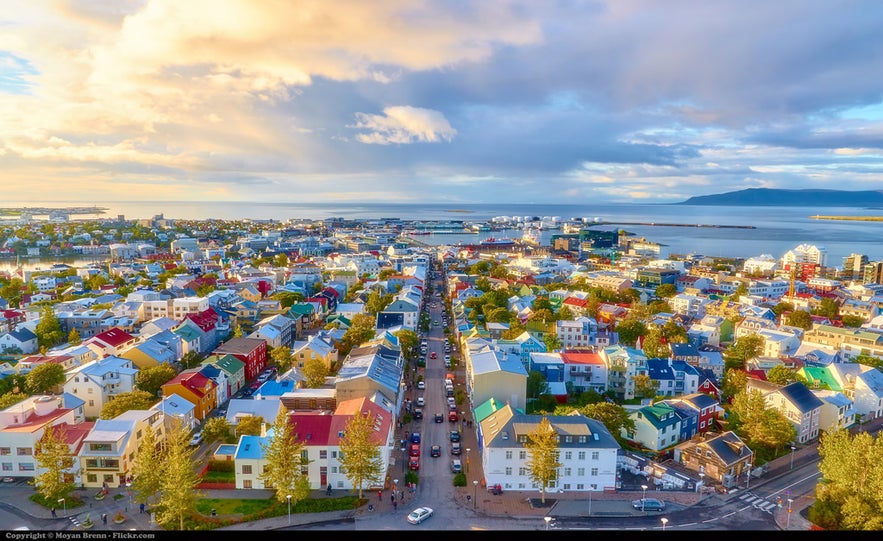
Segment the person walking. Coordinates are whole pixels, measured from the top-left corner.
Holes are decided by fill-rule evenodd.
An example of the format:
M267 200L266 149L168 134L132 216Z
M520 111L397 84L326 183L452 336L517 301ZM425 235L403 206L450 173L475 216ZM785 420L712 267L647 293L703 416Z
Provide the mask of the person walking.
M379 490L378 493L378 500L381 501L382 501L382 490Z
M145 509L145 503L142 502L139 506L139 513L142 514L144 513Z
M56 518L56 511L54 507L52 508L51 509L51 514L52 518Z
M106 527L107 525L107 514L105 513L103 513L101 517L103 525Z

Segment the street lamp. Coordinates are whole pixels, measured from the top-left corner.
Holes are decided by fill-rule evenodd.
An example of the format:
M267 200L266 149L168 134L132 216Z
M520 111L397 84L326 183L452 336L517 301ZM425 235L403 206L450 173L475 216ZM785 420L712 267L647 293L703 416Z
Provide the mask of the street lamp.
M751 469L752 465L751 462L747 462L747 473L746 489L747 491L750 487L750 481Z
M642 504L641 509L643 513L645 510L646 491L648 487L647 485L641 485L642 491Z
M546 525L546 529L547 531L549 530L549 526L552 519L553 518L549 516L545 516L544 519Z
M474 480L473 483L474 490L473 495L473 507L474 511L476 509L477 501L477 492L478 480Z
M63 506L63 516L66 517L66 498L61 498L57 500L59 504L60 502Z
M395 495L397 488L399 480L396 478L397 479L393 479L393 483L392 490L393 495Z
M794 454L796 449L795 445L791 445L790 448L791 448L791 452L790 469L793 470Z
M663 517L660 519L662 523L662 530L665 531L665 528L668 521L668 519L664 517Z
M470 448L466 448L466 472L467 476L469 472L469 456Z
M700 478L700 493L703 493L704 491L704 478L705 474L704 472L700 472L699 474Z
M291 500L291 495L287 495L286 497L288 506L288 524L290 527L291 523L291 508L290 504Z
M788 499L788 513L786 523L786 531L790 526L790 519L792 511L792 505L793 499L789 498Z

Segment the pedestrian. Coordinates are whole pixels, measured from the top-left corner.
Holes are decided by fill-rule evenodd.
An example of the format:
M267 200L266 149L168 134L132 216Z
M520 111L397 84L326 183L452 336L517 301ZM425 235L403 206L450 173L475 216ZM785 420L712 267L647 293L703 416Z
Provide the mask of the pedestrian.
M103 513L101 517L103 525L106 526L107 524L107 514L105 513Z
M404 500L404 492L402 489L400 492L400 499Z
M52 518L56 518L56 511L54 507L52 508L51 509L51 514Z
M397 502L395 501L393 501L393 504L394 512L397 511Z
M381 500L382 502L382 490L379 490L378 493L378 500Z
M145 503L142 502L139 507L139 513L143 514L145 510Z
M394 492L390 495L391 501L391 503L395 504L396 502L396 496Z

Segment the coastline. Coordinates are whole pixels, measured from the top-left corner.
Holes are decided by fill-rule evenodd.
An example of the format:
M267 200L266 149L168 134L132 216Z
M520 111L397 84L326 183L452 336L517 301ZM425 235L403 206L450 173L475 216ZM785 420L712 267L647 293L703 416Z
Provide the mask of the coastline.
M853 221L863 221L874 222L883 221L883 216L847 216L825 215L814 215L809 217L810 219L817 220L830 220Z

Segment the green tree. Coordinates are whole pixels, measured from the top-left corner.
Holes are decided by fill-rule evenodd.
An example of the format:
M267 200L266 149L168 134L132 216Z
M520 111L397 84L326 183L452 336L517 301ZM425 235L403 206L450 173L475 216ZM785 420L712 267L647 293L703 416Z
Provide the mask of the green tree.
M551 352L560 350L562 346L561 341L556 333L547 333L543 336L543 340L546 347L546 351Z
M322 387L325 383L325 379L329 374L329 370L324 361L317 358L311 358L306 361L302 370L303 375L306 379L305 383L307 388L311 388L313 389Z
M0 288L0 297L5 298L13 308L20 308L22 296L25 291L25 285L22 279L16 277L11 279Z
M746 283L742 282L731 295L729 298L732 301L737 302L741 296L748 295L749 292Z
M65 374L64 369L60 364L52 363L45 363L37 366L30 371L26 377L26 386L29 392L33 394L43 394L49 391L55 387L65 382Z
M883 530L883 500L880 496L883 491L881 484L883 477L883 438L864 432L853 434L844 429L821 433L818 449L820 460L819 467L823 481L816 486L816 502L812 508L831 508L826 516L829 522L819 525L826 529L854 531L862 530L873 531Z
M642 321L632 318L625 318L616 325L615 329L619 336L620 342L628 346L634 346L638 338L645 335L647 332L647 327Z
M558 321L566 321L573 320L574 316L572 310L567 306L562 304L558 311L555 314L555 319Z
M532 481L541 487L541 499L544 505L546 490L557 477L558 469L563 465L559 462L558 433L551 424L547 417L543 417L534 430L527 434L527 440L524 444L528 455L525 465L528 470L528 474Z
M273 265L277 267L287 267L289 264L289 259L287 255L283 253L280 253L275 256L273 260Z
M72 346L76 346L82 344L82 339L78 331L74 327L68 335L68 344Z
M772 367L767 373L767 380L778 385L786 385L796 381L799 381L803 378L800 378L795 370L784 365L780 364Z
M210 442L219 441L223 443L230 443L231 427L225 416L209 418L204 424L202 430L203 437L206 442Z
M509 323L509 329L501 333L501 338L508 340L515 339L526 331L526 327L521 322L518 318L512 318Z
M244 332L241 324L240 323L236 323L235 325L232 333L233 337L237 338L241 338L244 336Z
M767 406L761 392L755 389L738 393L733 400L730 412L734 415L735 432L748 442L750 446L761 446L771 449L780 449L785 445L793 441L796 437L796 430L784 415L778 410Z
M287 309L296 303L301 301L305 298L303 294L299 292L281 291L274 294L271 298L279 301L282 308Z
M66 497L75 487L73 481L73 458L71 450L66 441L66 432L64 428L48 425L41 438L35 445L35 458L39 473L35 477L33 483L44 500L53 501Z
M841 321L844 327L851 328L859 328L865 322L864 319L859 316L851 315L846 315L842 317Z
M5 409L22 401L30 396L27 393L11 391L0 396L0 410Z
M489 323L491 322L508 323L511 321L512 315L510 311L506 308L502 307L496 307L488 313L485 313L485 321Z
M157 519L159 523L170 524L177 522L180 530L184 531L184 518L196 512L197 502L202 495L195 489L201 480L193 468L193 456L196 449L189 446L190 434L189 428L178 419L174 419L166 438L166 451L162 469L163 475L160 488L161 497L157 510Z
M367 314L355 314L352 319L350 328L344 334L341 347L339 353L345 357L352 348L360 345L375 337L376 331L376 325L374 316Z
M280 374L286 372L291 368L293 360L292 358L291 349L287 346L278 346L270 349L270 358L273 364L277 366Z
M664 341L663 330L658 327L652 327L647 330L646 336L642 342L642 349L645 355L649 358L659 358L668 357L669 351L667 344Z
M166 364L159 364L159 365L142 369L135 375L135 382L138 389L148 393L152 396L157 396L159 391L163 385L175 377L177 373L173 367Z
M406 359L414 359L417 355L417 351L419 340L416 333L410 329L402 329L393 333L398 339L400 348Z
M279 413L274 423L272 432L263 448L266 461L265 469L260 476L267 486L272 486L275 491L276 500L280 502L286 502L290 496L292 505L309 497L310 491L310 482L308 476L304 472L308 465L302 454L303 446L297 439L287 411L284 407Z
M807 330L812 329L812 319L810 313L803 310L795 310L786 315L786 320L787 324L793 327L798 327Z
M253 415L240 418L235 428L235 433L238 440L243 435L248 435L257 436L261 434L262 430L262 425L264 425L264 420L262 416L256 416Z
M750 334L737 338L733 344L724 351L725 356L744 365L744 362L759 355L763 352L764 339L759 335L755 334Z
M722 394L724 399L727 400L735 396L746 389L748 375L746 371L742 369L729 369L725 371L722 387Z
M688 335L686 329L673 320L669 320L662 326L662 333L667 343L688 343Z
M633 377L634 389L635 395L642 398L653 397L656 395L659 383L658 381L651 379L649 375L645 374L638 374Z
M343 437L339 439L341 469L354 487L358 489L358 498L362 498L363 489L381 483L385 469L378 445L382 443L378 439L374 430L374 416L363 412L357 412L345 425Z
M62 343L64 337L60 322L54 311L52 306L47 304L42 307L40 319L35 328L34 333L37 337L38 341L38 345L42 348L49 348Z
M827 297L823 297L820 302L818 308L813 310L813 314L823 316L832 321L837 319L839 314L839 305L833 298Z
M777 318L781 317L783 314L794 311L795 307L792 303L785 301L778 303L771 309Z
M528 399L537 399L541 396L549 393L549 385L544 375L540 372L532 369L528 374L526 385L526 393Z
M202 362L203 358L197 350L191 350L184 354L179 361L179 363L184 370L198 366Z
M112 400L104 404L101 409L99 417L102 419L112 419L127 411L134 410L146 410L158 400L155 396L142 390L135 390L128 393L122 393L118 395Z
M677 287L673 284L666 283L658 285L655 291L655 295L659 298L669 298L674 297L677 293Z
M579 411L587 417L598 420L603 423L608 430L616 439L620 440L623 431L629 434L634 434L636 430L634 420L629 416L629 412L624 407L609 402L604 401L585 405Z
M132 468L132 474L133 480L132 489L135 494L135 500L141 503L148 503L160 492L162 484L164 460L164 445L160 445L156 432L150 428L147 428L141 441L138 445L137 452Z
M370 293L365 303L365 311L372 316L375 316L386 308L393 300L393 295L383 294L379 289L375 288Z

